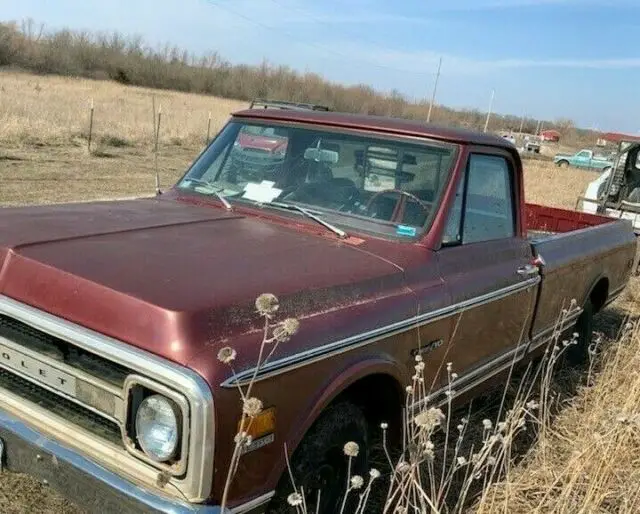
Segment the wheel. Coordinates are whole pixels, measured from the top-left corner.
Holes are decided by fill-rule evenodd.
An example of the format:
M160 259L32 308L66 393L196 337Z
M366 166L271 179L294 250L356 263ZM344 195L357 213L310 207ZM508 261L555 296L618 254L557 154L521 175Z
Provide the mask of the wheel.
M369 446L368 424L361 409L349 402L342 402L329 407L313 425L295 452L291 461L291 467L298 491L303 488L305 492L305 499L309 512L315 512L318 490L320 491L320 514L334 514L339 512L347 486L347 470L348 458L343 452L344 444L350 441L356 442L359 447L358 456L352 459L352 474L358 474L366 478L368 470ZM267 511L270 514L292 513L292 508L287 502L288 495L293 492L288 471L284 471L279 483L275 495ZM349 502L344 512L352 512L356 507ZM351 501L356 500L358 495L352 492L349 496Z
M558 168L559 167L564 168L568 168L569 166L569 162L565 160L562 160L557 163Z
M583 310L574 327L574 332L578 332L577 344L572 345L567 348L565 354L568 365L579 365L585 362L588 356L589 345L592 343L594 310L591 300L587 300L583 308Z

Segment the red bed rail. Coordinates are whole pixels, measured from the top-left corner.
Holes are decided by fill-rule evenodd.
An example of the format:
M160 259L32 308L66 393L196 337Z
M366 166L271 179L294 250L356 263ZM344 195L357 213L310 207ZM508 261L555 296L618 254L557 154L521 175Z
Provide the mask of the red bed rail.
M615 220L608 217L581 212L527 203L525 207L526 228L529 230L535 230L549 232L563 233L607 223Z

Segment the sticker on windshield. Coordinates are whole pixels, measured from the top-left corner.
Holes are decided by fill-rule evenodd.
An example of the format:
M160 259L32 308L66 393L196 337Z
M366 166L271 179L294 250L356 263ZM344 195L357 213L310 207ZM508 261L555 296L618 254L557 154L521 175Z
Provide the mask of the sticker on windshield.
M414 237L417 233L417 229L414 227L403 225L398 225L396 229L396 235L403 236Z
M274 187L275 182L263 180L261 183L248 183L245 187L242 197L260 203L269 203L279 196L282 192L282 190Z
M386 175L370 174L365 178L364 189L367 191L376 192L388 190L391 190L395 188L395 176Z

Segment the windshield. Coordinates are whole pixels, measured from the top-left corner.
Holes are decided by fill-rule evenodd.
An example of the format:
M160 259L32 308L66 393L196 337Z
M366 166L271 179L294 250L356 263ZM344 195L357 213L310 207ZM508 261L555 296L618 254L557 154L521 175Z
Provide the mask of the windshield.
M374 138L338 131L321 130L278 124L244 123L235 121L228 124L201 155L178 184L178 188L225 199L231 204L258 205L274 209L283 209L278 203L304 207L328 222L351 230L397 238L416 237L426 230L437 210L437 203L449 176L456 150L456 146L425 141L407 143L406 140Z

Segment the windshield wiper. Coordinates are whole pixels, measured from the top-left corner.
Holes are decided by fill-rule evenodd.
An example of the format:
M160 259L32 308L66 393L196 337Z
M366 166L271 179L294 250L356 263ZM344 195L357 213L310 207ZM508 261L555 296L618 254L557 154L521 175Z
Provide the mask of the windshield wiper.
M187 180L196 184L209 188L216 197L217 197L227 210L231 211L233 208L229 201L220 193L225 189L221 188L214 190L215 186L209 182L199 179L188 178Z
M234 209L233 208L229 201L222 195L220 191L214 191L213 193L220 201L228 211L232 211Z
M305 208L298 205L278 202L272 201L265 204L289 210L297 211L301 213L305 216L320 224L331 231L336 234L339 238L344 239L348 237L347 233L339 228L321 219L318 215L311 211Z

